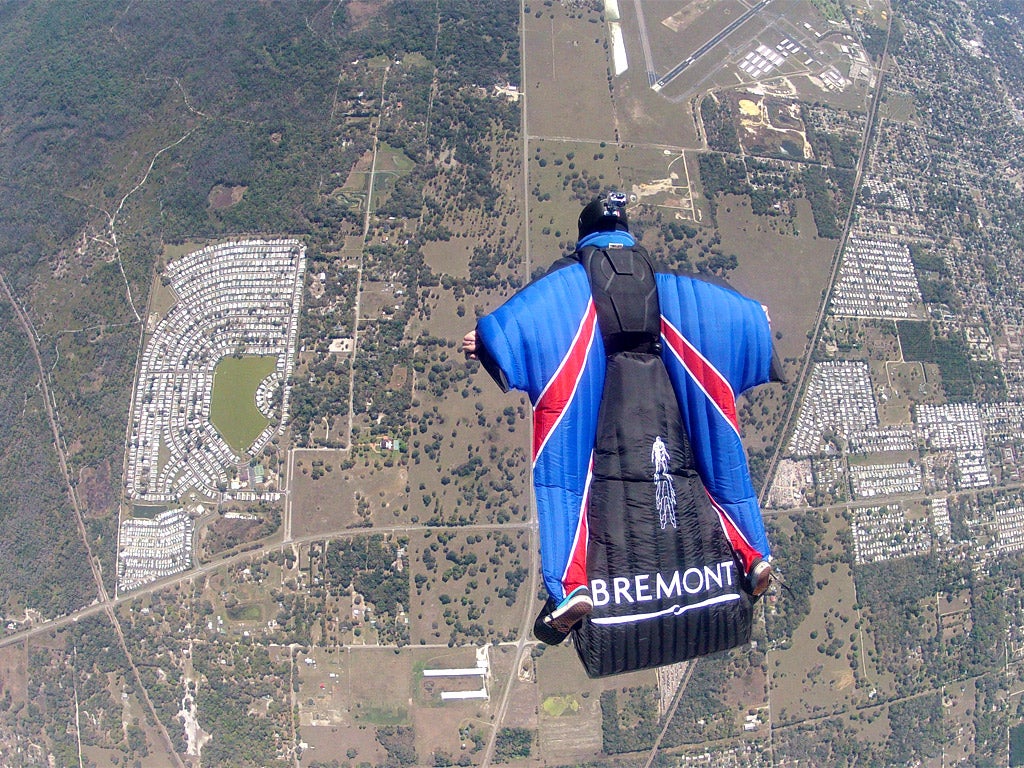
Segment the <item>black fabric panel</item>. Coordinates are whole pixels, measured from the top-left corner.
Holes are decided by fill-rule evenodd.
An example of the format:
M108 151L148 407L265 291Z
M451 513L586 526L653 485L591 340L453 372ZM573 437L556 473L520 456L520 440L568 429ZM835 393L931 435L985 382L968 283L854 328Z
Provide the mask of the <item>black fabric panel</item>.
M732 550L696 471L671 384L659 356L624 352L609 358L596 442L595 472L590 494L588 572L596 609L573 633L574 644L589 676L598 677L668 664L748 643L751 627L751 601L740 586L740 573L734 562ZM674 490L675 521L663 502L664 515L659 512L659 484L664 497ZM658 474L654 454L667 460L665 474ZM726 600L718 604L686 609L707 600ZM608 620L625 619L623 623L601 624ZM659 440L664 450L654 448Z
M586 269L598 317L598 323L604 341L606 354L629 350L653 352L660 338L660 313L654 269L643 249L638 247L600 249L588 246L578 253L579 261Z

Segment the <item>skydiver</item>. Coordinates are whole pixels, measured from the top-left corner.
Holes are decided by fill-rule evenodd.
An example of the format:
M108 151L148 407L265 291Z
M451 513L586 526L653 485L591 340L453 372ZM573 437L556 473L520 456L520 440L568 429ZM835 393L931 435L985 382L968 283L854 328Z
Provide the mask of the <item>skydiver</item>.
M683 414L674 422L680 435L657 435L642 457L661 528L676 528L676 490L666 469L671 441L677 459L694 467L726 535L746 593L756 598L765 592L773 579L769 547L736 420L735 394L769 380L780 380L765 307L734 292L691 277L654 272L646 254L629 231L625 194L615 191L591 201L579 214L576 252L555 262L545 275L523 288L464 336L462 348L468 359L478 360L503 390L518 389L528 393L533 407L533 476L541 538L542 571L549 596L534 625L535 636L547 644L558 644L595 609L588 576L588 514L596 461L602 462L598 407L592 401L604 397L606 361L624 355L648 362L661 358L672 382L666 400L676 399ZM649 391L629 392L629 373L614 396L624 413L650 412ZM703 492L688 494L701 501Z

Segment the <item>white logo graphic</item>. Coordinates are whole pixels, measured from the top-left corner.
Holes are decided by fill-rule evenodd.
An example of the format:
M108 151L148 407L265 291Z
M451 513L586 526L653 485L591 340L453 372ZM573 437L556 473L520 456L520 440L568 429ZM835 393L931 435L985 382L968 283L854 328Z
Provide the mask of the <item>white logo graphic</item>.
M595 624L611 625L640 622L668 615L681 615L685 612L707 608L741 599L734 580L735 563L728 560L719 563L666 572L645 573L591 580L590 585L595 609L613 605L617 608L621 606L634 605L641 608L647 603L702 597L697 603L680 603L647 612L613 616L595 616L590 620Z
M651 454L651 460L654 467L654 475L653 479L656 487L656 505L658 509L660 524L663 531L670 522L674 529L677 527L676 504L676 493L672 479L668 472L669 468L669 453L667 447L659 435L653 442Z
M734 593L713 597L698 603L687 605L676 604L668 608L658 611L642 614L634 614L625 616L592 618L591 623L601 625L615 625L631 623L637 623L670 615L678 616L690 611L708 608L713 606L735 601L740 599L740 595Z

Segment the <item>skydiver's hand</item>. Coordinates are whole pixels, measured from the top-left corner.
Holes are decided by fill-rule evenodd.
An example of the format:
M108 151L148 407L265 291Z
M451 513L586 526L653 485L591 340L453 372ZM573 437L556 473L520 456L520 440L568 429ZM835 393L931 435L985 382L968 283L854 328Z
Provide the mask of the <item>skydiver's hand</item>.
M477 349L477 333L475 329L466 334L462 341L462 351L468 360L478 360Z

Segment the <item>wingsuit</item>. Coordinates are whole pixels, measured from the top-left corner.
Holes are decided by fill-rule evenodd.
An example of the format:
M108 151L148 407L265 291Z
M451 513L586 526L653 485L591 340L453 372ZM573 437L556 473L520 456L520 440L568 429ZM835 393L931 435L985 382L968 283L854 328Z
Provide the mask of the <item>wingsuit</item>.
M581 214L578 249L476 324L478 358L502 388L526 391L533 406L533 479L539 524L543 578L550 598L536 626L569 603L574 643L588 674L595 677L667 664L739 645L750 640L753 575L767 565L770 549L739 433L735 396L774 377L773 348L767 313L758 302L694 277L657 272L629 232L624 210L596 201Z

